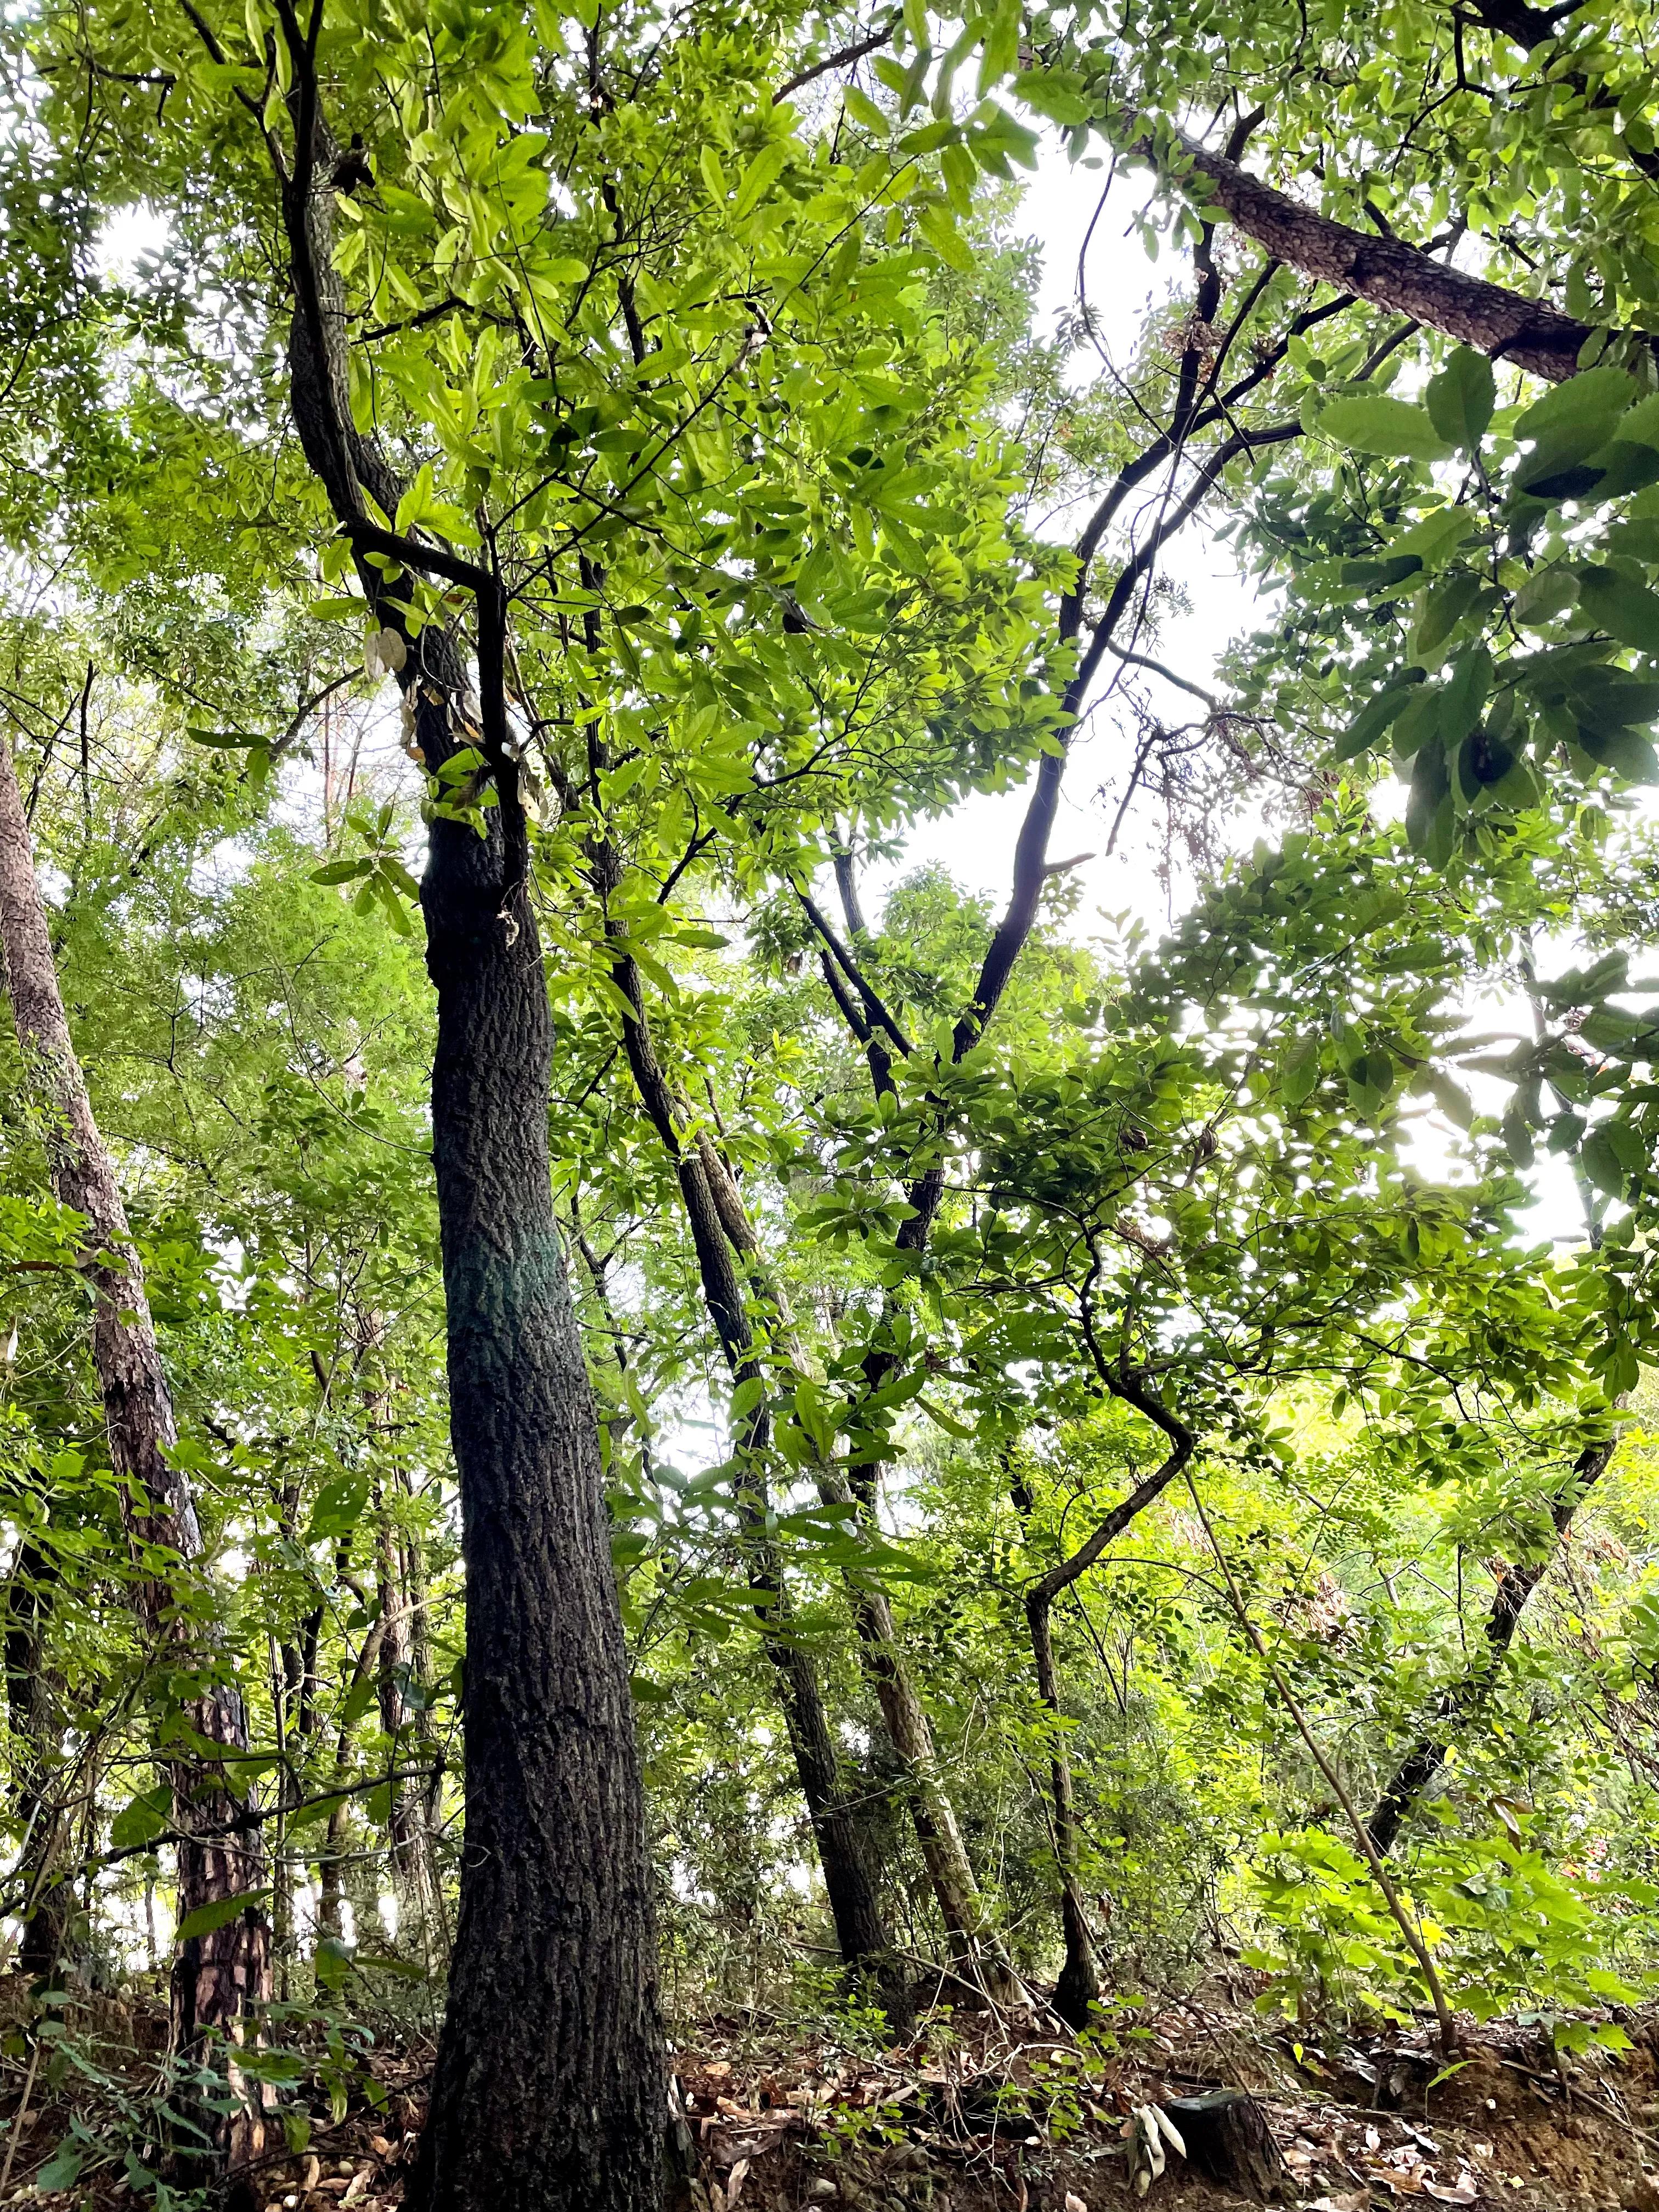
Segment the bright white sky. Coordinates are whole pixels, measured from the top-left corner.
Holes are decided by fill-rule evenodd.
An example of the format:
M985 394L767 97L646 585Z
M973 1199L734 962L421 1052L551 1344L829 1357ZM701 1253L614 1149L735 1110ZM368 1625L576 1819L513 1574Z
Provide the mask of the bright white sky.
M1056 316L1078 305L1079 261L1087 236L1086 290L1113 362L1127 368L1146 307L1186 275L1182 261L1151 262L1138 236L1127 231L1133 186L1120 185L1089 236L1105 177L1102 168L1073 168L1053 137L1046 133L1038 165L1013 228L1039 242L1044 265L1038 303L1039 329L1052 331ZM1161 851L1155 814L1132 809L1110 860L1103 856L1136 742L1134 718L1114 699L1098 708L1073 750L1051 850L1058 859L1088 851L1097 856L1078 872L1085 892L1079 922L1090 932L1097 912L1138 914L1156 931L1170 919L1169 899L1157 872ZM1226 644L1260 621L1255 597L1221 546L1196 522L1171 545L1163 569L1186 591L1191 611L1164 618L1159 638L1146 649L1182 674L1206 685ZM969 889L988 891L1000 903L1024 801L1024 791L974 800L912 837L906 866L937 860ZM1200 703L1155 676L1136 674L1150 706L1174 726L1193 720ZM1183 886L1173 886L1178 912Z

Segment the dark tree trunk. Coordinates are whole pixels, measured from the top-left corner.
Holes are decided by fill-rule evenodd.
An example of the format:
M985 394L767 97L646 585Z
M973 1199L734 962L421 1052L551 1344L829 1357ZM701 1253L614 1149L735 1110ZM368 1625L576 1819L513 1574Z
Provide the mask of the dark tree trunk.
M63 1959L75 1903L66 1869L70 1838L60 1792L64 1723L61 1683L50 1663L46 1638L55 1604L57 1577L51 1562L33 1542L25 1540L6 1589L4 1649L9 1721L15 1744L15 1810L27 1837L20 1867L27 1881L27 1901L18 1953L20 1969L33 1977L50 1976Z
M497 580L434 549L391 538L366 522L363 487L392 514L401 489L382 454L351 428L342 299L332 261L329 142L312 53L288 10L282 18L294 74L295 161L281 188L296 301L289 351L293 411L304 452L359 554L359 574L379 619L406 638L403 686L428 769L476 742L495 790L487 838L464 822L434 819L422 895L438 1021L432 1085L433 1139L447 1307L451 1426L460 1490L468 1619L463 1706L467 1800L459 1907L447 2003L410 2202L432 2212L647 2212L659 2201L668 2114L642 1790L603 1487L596 1419L554 1215L548 1147L551 1024L537 927L527 891L526 829L507 739L504 596ZM463 582L478 613L477 698L454 641L435 626L410 641L398 605L402 576L363 557L368 551Z
M1358 232L1289 198L1221 155L1181 139L1182 155L1207 187L1206 198L1264 251L1305 275L1328 283L1336 290L1384 307L1548 380L1562 381L1577 372L1581 350L1595 333L1591 326L1551 307L1446 265L1435 256L1400 240ZM1626 334L1658 356L1659 338L1648 332Z
M641 1785L602 1489L597 1425L555 1224L548 1155L550 1022L534 921L520 887L504 920L503 838L437 822L422 894L440 1017L433 1085L434 1133L447 1313L453 1436L461 1486L467 1601L465 1717L467 1794L461 1897L447 2015L413 2197L435 2212L641 2212L658 2198L666 2114Z
M1188 2161L1196 2171L1223 2187L1247 2197L1262 2199L1279 2192L1286 2176L1285 2162L1260 2105L1243 2089L1228 2088L1168 2101L1164 2107L1182 2137Z

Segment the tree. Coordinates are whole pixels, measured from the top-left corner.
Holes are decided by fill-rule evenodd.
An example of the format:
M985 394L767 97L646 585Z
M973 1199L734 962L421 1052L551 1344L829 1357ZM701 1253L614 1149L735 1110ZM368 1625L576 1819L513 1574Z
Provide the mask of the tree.
M234 2045L249 2033L269 1990L268 1932L261 1905L264 1865L258 1842L237 1820L245 1784L234 1764L250 1750L246 1710L235 1678L194 1618L193 1595L184 1583L203 1547L188 1477L173 1462L177 1436L171 1391L159 1357L143 1279L112 1164L92 1114L63 1006L20 789L9 750L0 742L0 937L13 1021L45 1117L54 1197L84 1222L78 1261L94 1291L93 1345L111 1455L137 1571L136 1601L156 1662L185 1686L163 1731L176 1821L185 1835L179 1851L179 1950L172 1980L173 2033L179 2052L194 2059L216 2033ZM228 2133L233 2165L257 2154L264 2140L257 2100L246 2100ZM60 1814L35 1791L29 1815L51 1826ZM40 1877L51 1883L63 1879L55 1852L40 1864ZM49 1954L57 1952L62 1907L50 1916ZM34 1964L48 1973L55 1961L35 1937ZM40 1663L39 1646L18 1660Z

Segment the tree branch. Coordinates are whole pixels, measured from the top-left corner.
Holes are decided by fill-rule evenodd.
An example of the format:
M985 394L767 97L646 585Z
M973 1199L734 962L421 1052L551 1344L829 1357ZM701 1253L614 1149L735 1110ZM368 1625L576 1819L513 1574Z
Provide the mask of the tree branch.
M1577 373L1580 352L1595 333L1593 325L1488 282L1451 269L1419 247L1353 230L1292 200L1229 161L1176 134L1191 173L1206 180L1208 194L1193 194L1201 206L1218 207L1256 244L1284 263L1340 289L1396 313L1550 381L1559 382ZM1659 336L1637 331L1634 335L1659 357ZM1158 165L1152 148L1144 142L1139 151Z
M878 27L858 41L802 70L775 89L771 95L774 106L781 104L795 92L823 76L845 66L848 66L890 42L903 17L896 13Z

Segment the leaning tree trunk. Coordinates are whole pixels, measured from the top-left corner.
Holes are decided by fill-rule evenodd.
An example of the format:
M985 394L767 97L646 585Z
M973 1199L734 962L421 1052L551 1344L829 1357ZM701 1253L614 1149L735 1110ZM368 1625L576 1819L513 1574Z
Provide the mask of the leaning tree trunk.
M659 2198L668 2112L641 1778L603 1490L597 1422L554 1213L549 1156L551 1023L537 926L528 893L527 832L507 740L504 592L497 579L434 548L393 538L368 522L363 491L395 514L401 489L382 454L351 427L342 297L331 257L328 143L313 55L287 8L281 15L294 74L295 159L281 190L296 303L289 347L292 406L303 450L357 551L359 574L377 620L404 640L404 690L416 747L434 772L460 745L477 744L497 792L486 838L462 821L434 819L421 895L438 1012L431 1112L447 1314L452 1436L459 1480L467 1618L463 1711L467 1793L459 1907L447 2003L410 2202L437 2212L647 2212ZM478 629L476 701L456 642L438 626L408 636L400 563L459 582L475 596Z
M889 1600L866 1577L851 1573L846 1578L861 1670L872 1692L896 1765L954 1966L999 2002L1019 2002L1027 1996L985 1909L939 1763L926 1711L908 1668ZM742 1257L759 1298L771 1310L775 1344L806 1375L781 1294L763 1265L756 1236L726 1165L710 1140L702 1140L698 1152L709 1197L732 1248ZM824 1502L839 1506L856 1502L842 1470L826 1460L812 1465L813 1479ZM873 1489L858 1501L869 1522L873 1522Z
M184 1581L203 1546L188 1480L168 1460L176 1437L172 1396L159 1357L143 1276L112 1162L98 1129L67 1026L23 805L9 746L0 738L0 936L15 1030L33 1088L46 1112L52 1188L58 1200L86 1218L80 1266L94 1292L93 1353L103 1401L111 1459L137 1568L137 1607L155 1660L187 1684L180 1713L191 1733L236 1755L249 1748L245 1707L227 1666L195 1624ZM251 1905L224 1923L179 1944L171 1981L173 2047L185 2057L202 2056L214 2034L240 2041L250 2010L269 1996L269 1941L264 1915ZM209 1756L167 1760L178 1827L200 1838L179 1844L179 1919L260 1888L264 1859L256 1828L237 1824L247 1807L228 1787L225 1766ZM257 2154L264 2134L257 2102L246 2103L227 2144L233 2163Z

